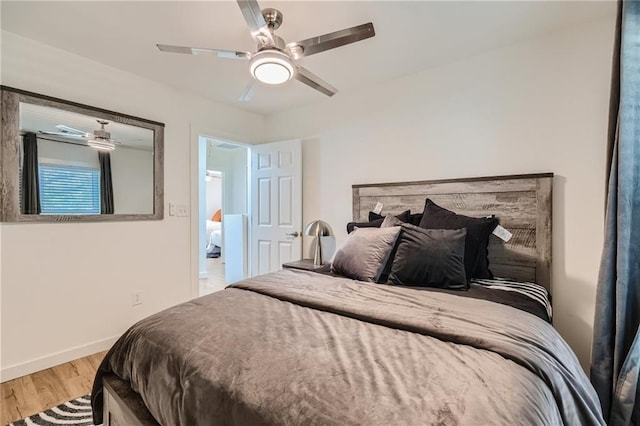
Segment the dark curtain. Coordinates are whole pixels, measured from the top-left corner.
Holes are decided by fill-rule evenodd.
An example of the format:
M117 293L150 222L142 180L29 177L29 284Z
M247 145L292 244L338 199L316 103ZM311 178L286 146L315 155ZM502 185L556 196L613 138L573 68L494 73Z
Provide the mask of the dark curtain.
M605 239L597 290L591 369L591 380L599 395L605 417L611 425L640 424L640 400L638 382L640 363L640 337L638 333L640 318L640 0L621 2L618 23L619 36L614 56L614 82L612 86L611 119L616 120L611 124L610 159L605 230Z
M112 177L110 157L110 153L106 152L98 152L100 167L100 182L101 204L101 214L114 214L114 202Z
M39 173L38 152L37 137L35 133L28 132L23 135L23 152L22 175L22 210L23 214L41 214L39 186Z

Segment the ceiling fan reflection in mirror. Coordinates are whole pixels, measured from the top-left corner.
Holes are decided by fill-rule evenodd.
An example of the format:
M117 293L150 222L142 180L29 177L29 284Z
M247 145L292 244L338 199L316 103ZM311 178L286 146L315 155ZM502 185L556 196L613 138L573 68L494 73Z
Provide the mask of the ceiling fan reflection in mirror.
M113 151L119 142L114 139L112 139L110 133L106 131L105 126L109 124L109 122L99 119L95 120L100 124L101 128L96 130L92 133L86 132L64 125L58 125L54 126L60 131L53 132L49 131L39 131L40 134L73 139L83 139L87 141L86 144L93 148L104 151Z
M215 49L211 48L198 48L157 44L158 49L163 52L197 55L202 54L212 54L221 58L240 59L248 60L250 72L254 79L250 83L240 97L240 101L248 101L252 96L256 80L269 85L279 85L293 78L328 96L332 96L337 93L337 89L296 62L301 58L376 36L372 22L295 42L287 43L273 32L281 26L283 19L282 13L276 9L268 8L261 10L256 0L236 0L248 25L252 36L257 43L257 52L251 52Z

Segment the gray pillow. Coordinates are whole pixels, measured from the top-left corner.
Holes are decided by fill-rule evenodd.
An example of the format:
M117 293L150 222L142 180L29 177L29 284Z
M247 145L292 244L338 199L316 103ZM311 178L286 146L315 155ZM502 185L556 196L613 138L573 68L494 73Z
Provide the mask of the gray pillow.
M394 246L401 229L400 227L388 227L386 228L358 228L348 235L346 239L339 249L335 253L332 265L332 272L362 281L373 282L377 282L384 267Z
M395 254L388 279L388 283L413 286L435 287L453 289L468 289L464 264L466 229L447 230L443 229L424 229L408 224L403 224L401 234L398 239Z
M380 226L381 228L397 226L401 226L404 222L403 222L395 216L388 214L384 219L381 225Z

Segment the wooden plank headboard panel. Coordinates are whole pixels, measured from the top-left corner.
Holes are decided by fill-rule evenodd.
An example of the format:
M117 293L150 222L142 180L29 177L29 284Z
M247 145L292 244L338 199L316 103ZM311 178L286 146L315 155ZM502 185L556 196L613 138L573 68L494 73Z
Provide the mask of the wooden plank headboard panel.
M501 224L514 235L508 243L492 235L490 240L489 249L490 268L495 276L536 282L551 291L551 236L552 214L552 189L553 173L503 176L409 182L353 185L353 221L366 221L369 211L373 210L378 201L384 204L383 212L396 214L410 208L412 213L423 212L426 197L439 205L458 213L474 217L479 217L495 214Z

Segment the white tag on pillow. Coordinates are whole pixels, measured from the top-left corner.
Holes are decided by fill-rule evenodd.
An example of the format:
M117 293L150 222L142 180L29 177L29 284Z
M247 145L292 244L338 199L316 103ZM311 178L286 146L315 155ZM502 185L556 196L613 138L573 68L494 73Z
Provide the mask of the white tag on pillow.
M496 225L498 226L494 229L493 234L504 241L507 242L512 238L512 233L500 225Z
M379 215L381 212L383 208L383 204L379 202L378 201L373 211L375 213Z

